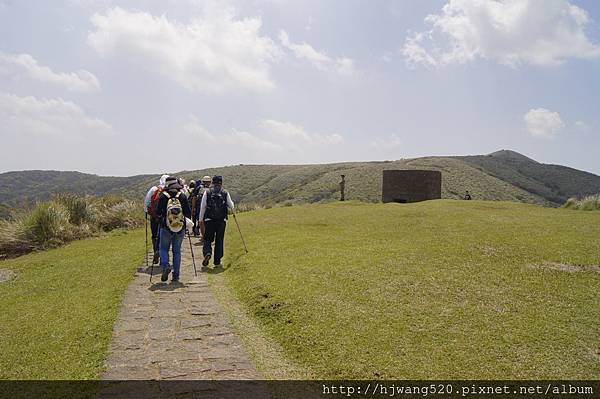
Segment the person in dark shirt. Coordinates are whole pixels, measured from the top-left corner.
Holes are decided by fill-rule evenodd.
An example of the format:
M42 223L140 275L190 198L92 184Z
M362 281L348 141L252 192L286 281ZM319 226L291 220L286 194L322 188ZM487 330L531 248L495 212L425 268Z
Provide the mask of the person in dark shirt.
M191 218L191 211L187 197L181 191L182 187L176 177L169 177L166 181L166 188L161 194L160 200L157 205L157 217L160 223L159 240L160 264L163 269L161 277L161 281L166 282L171 271L171 266L169 263L169 250L172 249L173 256L172 269L172 282L179 282L181 259L181 246L185 236L186 226L186 218Z
M464 195L464 200L472 200L472 198L468 190L467 189L465 196Z

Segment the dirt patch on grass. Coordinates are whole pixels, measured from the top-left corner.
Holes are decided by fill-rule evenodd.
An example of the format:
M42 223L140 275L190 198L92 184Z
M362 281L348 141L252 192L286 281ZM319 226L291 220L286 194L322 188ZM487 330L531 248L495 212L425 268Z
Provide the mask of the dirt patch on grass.
M543 262L545 263L529 265L530 267L540 269L547 269L567 272L571 273L582 272L593 272L600 273L600 265L584 265L570 264L555 262Z
M16 276L16 274L13 270L7 269L1 269L0 267L0 283L6 282L12 279Z

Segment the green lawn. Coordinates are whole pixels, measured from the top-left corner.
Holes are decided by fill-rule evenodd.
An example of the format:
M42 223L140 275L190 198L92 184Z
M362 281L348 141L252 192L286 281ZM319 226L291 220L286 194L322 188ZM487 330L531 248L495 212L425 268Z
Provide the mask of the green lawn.
M94 379L99 377L123 294L143 258L144 230L116 231L103 237L74 242L61 248L32 254L0 262L0 268L8 268L17 272L17 279L0 284L0 340L2 347L0 354L0 379Z
M600 265L600 213L545 208L517 203L439 200L415 204L366 204L354 203L298 206L256 211L237 215L251 253L244 255L239 237L232 220L228 229L226 252L228 267L223 275L230 288L272 339L278 342L291 360L308 368L319 378L441 378L600 379L600 272L570 272L532 267L547 262L583 265Z

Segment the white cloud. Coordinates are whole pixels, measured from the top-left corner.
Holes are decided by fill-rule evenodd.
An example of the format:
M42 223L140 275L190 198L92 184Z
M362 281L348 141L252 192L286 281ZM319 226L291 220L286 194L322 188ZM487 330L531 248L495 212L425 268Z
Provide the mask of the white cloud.
M282 122L271 119L265 119L259 122L256 130L250 131L233 129L229 132L219 133L212 132L205 128L197 117L189 114L188 120L184 123L183 128L187 135L200 141L200 146L206 144L210 147L222 146L224 153L233 163L246 162L254 162L258 160L262 162L290 162L305 163L311 161L322 160L328 158L320 158L325 154L330 154L331 146L337 146L342 153L345 142L342 136L338 134L320 134L307 132L304 127L287 122Z
M214 146L217 145L224 145L229 147L224 151L229 151L233 148L244 151L258 151L259 153L268 152L278 152L283 149L281 146L258 136L250 133L234 129L227 133L213 134L201 124L200 120L195 115L189 115L188 120L184 125L184 129L190 136L201 140L202 143Z
M26 135L39 137L62 138L84 137L90 134L113 134L112 127L107 123L99 119L90 117L75 103L58 98L52 99L39 99L31 96L21 97L6 93L0 93L0 134L5 137L12 135Z
M588 133L590 130L590 129L589 125L584 122L580 120L579 120L574 123L575 128L580 131L584 133Z
M379 151L386 151L391 149L395 149L402 145L402 141L397 134L392 134L384 138L379 138L372 140L370 144L372 148L373 148Z
M0 51L0 72L11 74L19 75L24 73L28 78L44 82L48 82L62 86L68 90L78 92L90 92L100 90L100 84L96 76L92 73L86 70L80 70L68 73L58 73L53 71L47 66L40 65L36 59L28 54L7 54Z
M235 8L206 5L202 11L187 24L168 19L165 15L156 16L140 11L128 11L118 7L109 9L105 14L94 14L91 19L96 30L88 34L88 44L103 57L115 56L125 58L145 69L160 74L186 88L195 91L215 93L241 89L255 91L271 90L275 86L270 75L270 67L277 59L281 51L270 38L260 34L262 20L257 17L236 19Z
M564 126L564 124L558 112L553 112L543 108L530 109L524 116L524 119L528 133L533 137L545 139L553 139Z
M588 59L600 57L600 46L591 42L585 31L590 19L586 11L564 0L450 0L443 7L440 13L428 15L424 21L432 26L430 31L414 33L406 39L403 49L403 53L409 66L423 65L433 67L466 63L479 58L490 59L502 64L515 67L523 63L545 66L559 64L570 58L579 58Z
M340 75L351 76L356 73L353 60L346 57L333 58L327 55L326 53L317 51L310 45L304 42L300 44L296 44L291 42L288 34L285 30L281 30L279 36L280 41L283 46L291 50L298 59L306 60L318 69L324 71L332 71Z
M292 146L303 145L316 146L341 144L344 140L342 136L338 134L321 134L315 133L311 134L307 133L303 127L287 122L282 122L270 119L261 120L260 127L266 132L275 140L285 142Z

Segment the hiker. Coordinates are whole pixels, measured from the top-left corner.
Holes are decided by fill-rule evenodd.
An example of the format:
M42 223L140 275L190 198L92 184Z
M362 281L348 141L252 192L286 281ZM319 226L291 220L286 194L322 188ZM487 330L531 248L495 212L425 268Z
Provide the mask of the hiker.
M200 223L199 219L200 211L200 204L203 193L209 189L212 178L209 176L204 176L202 179L197 181L195 190L193 194L192 205L192 213L194 226L193 230L195 238L200 235Z
M226 223L228 216L228 209L234 210L234 204L228 192L222 188L223 180L222 176L214 176L212 179L212 186L204 192L201 202L199 219L204 240L203 252L204 258L202 265L207 267L212 255L212 241L215 240L214 261L214 266L217 267L221 266L221 260L223 256L224 248L224 238Z
M151 231L151 235L153 247L153 258L152 265L157 264L159 260L159 240L158 236L159 232L159 221L156 215L156 207L160 193L164 187L166 180L170 175L164 174L159 178L159 184L150 188L145 197L144 208L146 215L150 214Z
M468 190L467 189L465 196L464 195L464 200L472 200L472 198Z
M184 237L185 239L186 222L185 218L191 217L191 211L187 197L181 191L183 187L175 177L169 177L166 181L166 185L160 196L160 199L157 206L157 213L160 223L159 243L160 257L160 263L163 269L161 277L161 281L167 281L169 275L172 267L172 282L179 282L181 259L181 247ZM171 266L169 263L169 249L172 249L173 257Z

